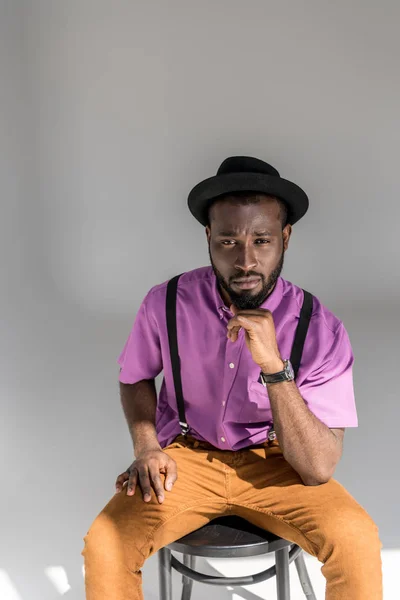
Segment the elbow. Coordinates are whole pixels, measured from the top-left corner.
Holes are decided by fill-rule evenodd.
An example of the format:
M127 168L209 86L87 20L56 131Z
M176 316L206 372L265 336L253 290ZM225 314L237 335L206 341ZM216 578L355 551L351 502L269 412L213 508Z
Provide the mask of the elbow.
M334 469L319 469L305 475L301 477L304 485L309 486L316 486L321 485L326 483L330 480L334 473Z
M303 482L305 486L318 486L328 482L330 478L318 478L306 477L302 477Z

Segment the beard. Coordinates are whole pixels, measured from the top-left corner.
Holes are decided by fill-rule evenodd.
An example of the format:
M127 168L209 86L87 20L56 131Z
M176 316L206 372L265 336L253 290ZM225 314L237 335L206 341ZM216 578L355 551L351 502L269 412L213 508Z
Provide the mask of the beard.
M211 265L216 276L219 286L226 291L235 307L240 310L255 309L261 305L272 292L283 268L284 260L284 250L283 250L277 265L266 280L265 275L258 273L249 273L248 276L255 276L260 277L262 286L260 291L254 294L252 290L243 290L240 292L235 291L224 278L218 270L212 260L209 243L208 249ZM241 274L237 274L231 278L232 280L244 276Z

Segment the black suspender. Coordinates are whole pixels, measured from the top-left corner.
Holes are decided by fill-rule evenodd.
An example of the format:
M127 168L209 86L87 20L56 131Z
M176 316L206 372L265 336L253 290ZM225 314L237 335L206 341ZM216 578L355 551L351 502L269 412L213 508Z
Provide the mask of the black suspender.
M291 352L290 361L294 371L295 378L297 377L302 355L304 345L308 329L313 307L313 295L304 289L304 297L299 319Z
M169 280L167 285L166 306L166 314L168 335L174 384L179 416L179 422L183 436L187 434L189 430L185 415L180 368L180 360L178 352L176 316L176 298L178 281L182 273Z
M291 352L290 361L294 371L294 377L296 380L301 360L304 345L309 325L313 307L313 295L307 291L303 289L304 294L303 303L300 311L300 315L295 334L295 336ZM272 422L268 435L268 440L274 440L276 436L273 423Z
M180 274L168 281L166 299L166 317L172 368L174 384L179 416L179 422L183 436L187 434L190 428L186 421L180 369L180 360L178 351L176 313L176 301L178 280L182 274ZM304 298L292 348L290 359L293 367L295 378L297 377L304 345L312 312L313 304L313 295L304 289ZM269 440L275 439L276 435L273 428L272 422L268 435Z

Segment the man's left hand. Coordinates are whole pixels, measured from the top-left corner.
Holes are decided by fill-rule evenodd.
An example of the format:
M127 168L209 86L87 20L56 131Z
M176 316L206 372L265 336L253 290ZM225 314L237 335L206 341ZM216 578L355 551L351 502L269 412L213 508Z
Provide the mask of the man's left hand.
M277 345L276 334L272 313L267 309L253 309L239 310L232 304L230 309L234 316L227 324L227 337L233 342L237 341L238 333L242 327L245 332L245 341L254 361L264 373L271 374L283 370L284 364Z

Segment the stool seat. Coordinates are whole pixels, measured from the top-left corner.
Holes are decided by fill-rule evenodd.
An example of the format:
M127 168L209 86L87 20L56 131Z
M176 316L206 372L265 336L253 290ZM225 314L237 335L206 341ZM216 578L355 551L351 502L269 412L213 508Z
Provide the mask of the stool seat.
M290 546L292 543L250 523L241 517L232 515L215 518L211 522L168 545L169 549L188 555L208 557L222 557L226 558L255 556L277 551Z
M294 560L304 594L310 600L316 599L305 564L302 550L298 545L254 525L248 521L236 515L224 515L216 518L200 528L159 549L159 574L160 600L172 600L172 581L171 572L173 568L182 574L182 589L181 600L190 600L194 581L207 584L225 586L247 585L261 582L276 576L277 600L290 600L289 565ZM198 572L194 569L197 556L223 558L244 557L264 555L271 552L275 553L275 564L265 570L255 574L237 577L216 576ZM173 550L183 554L183 563L171 554Z

